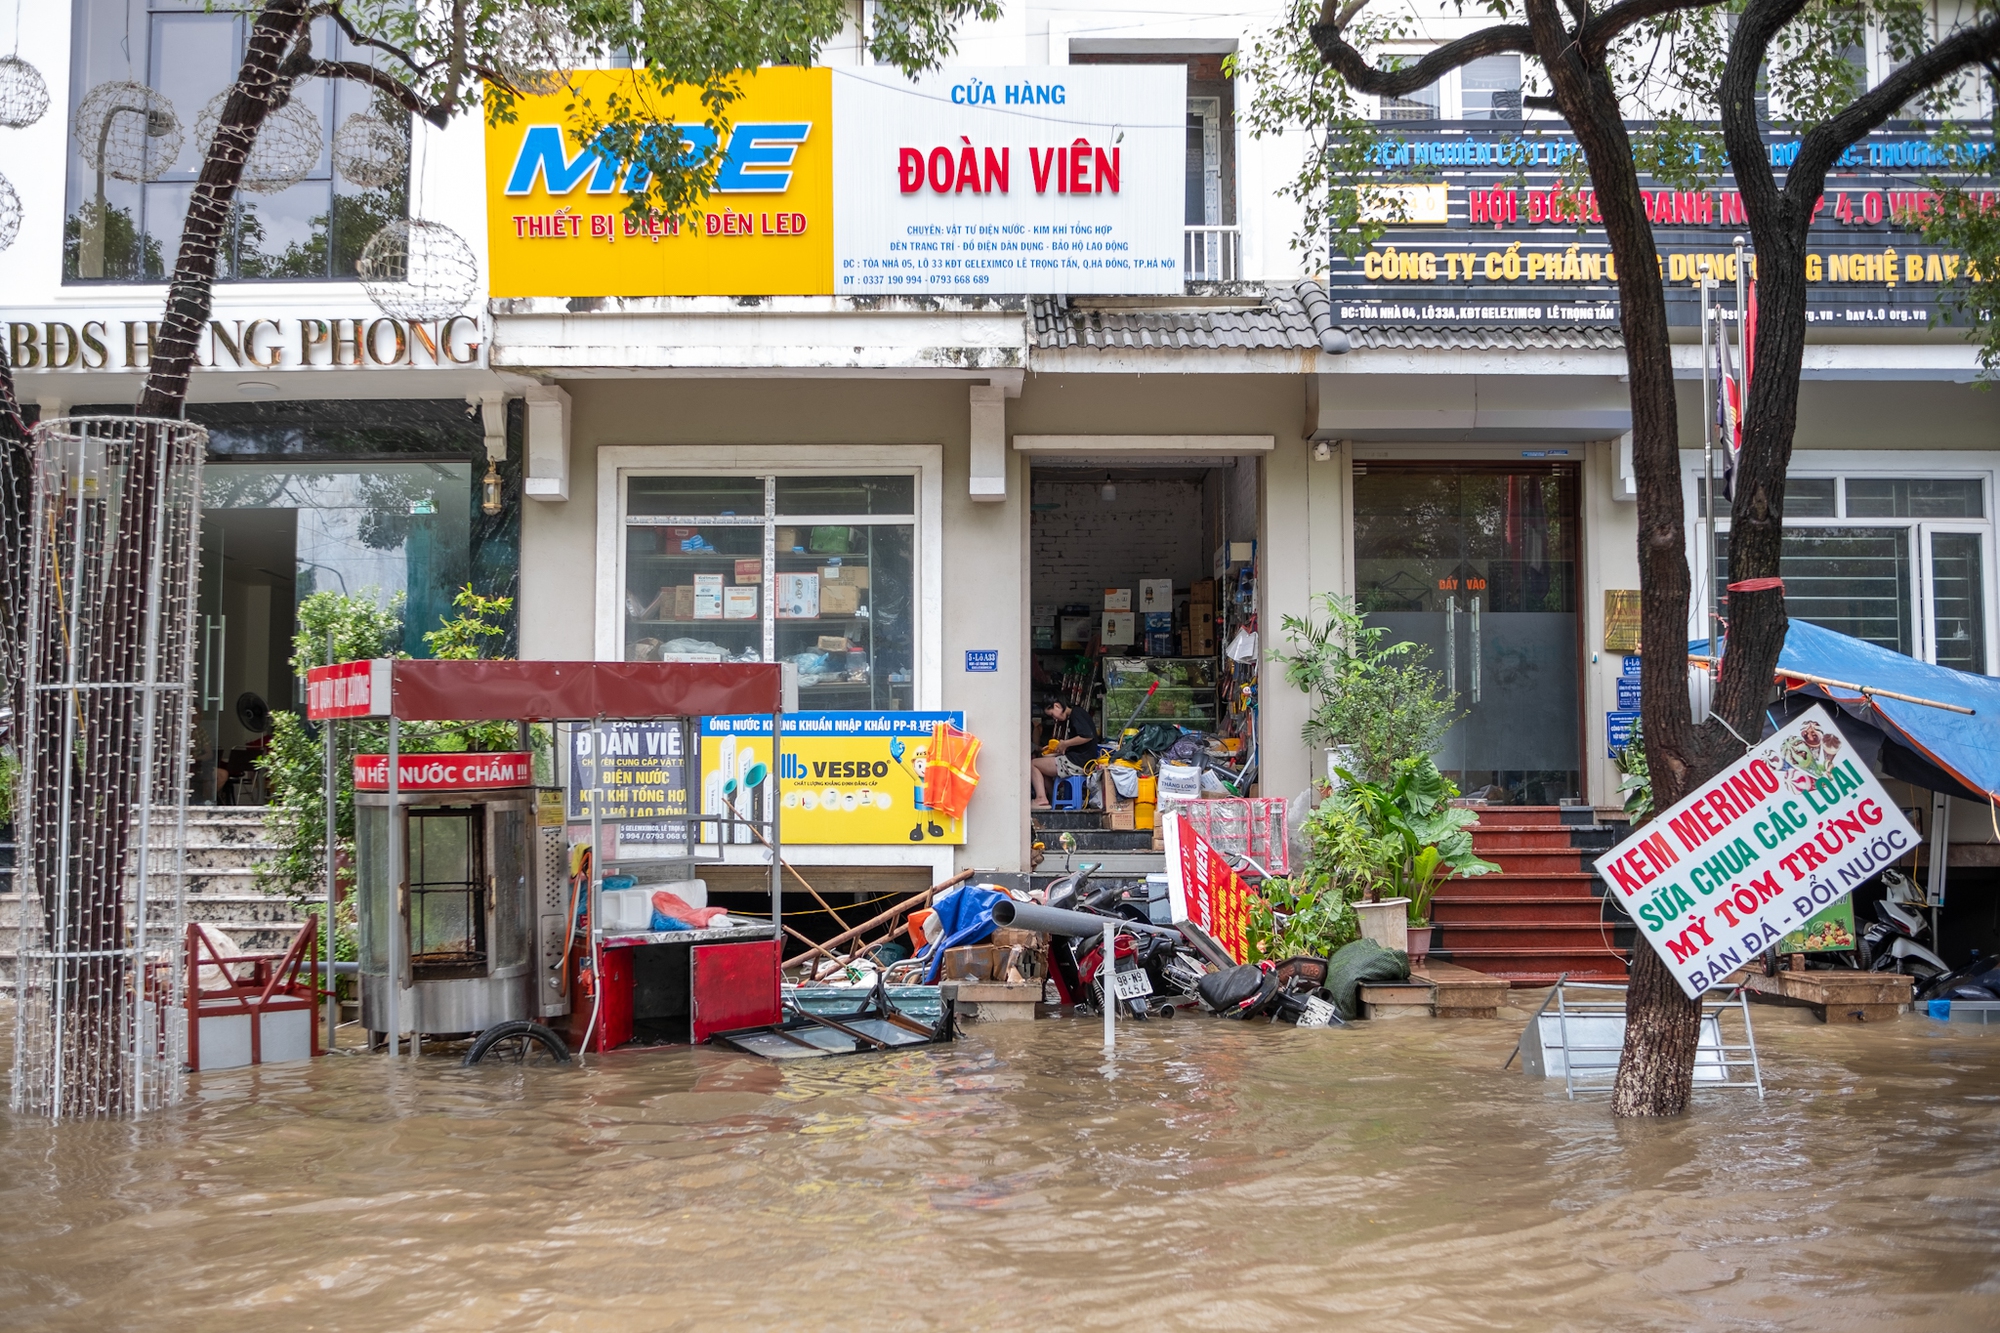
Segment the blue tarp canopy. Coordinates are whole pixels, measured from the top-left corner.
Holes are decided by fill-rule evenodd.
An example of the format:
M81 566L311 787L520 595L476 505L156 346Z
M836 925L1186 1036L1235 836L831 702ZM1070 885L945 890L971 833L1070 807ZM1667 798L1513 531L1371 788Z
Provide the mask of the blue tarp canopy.
M1787 694L1785 705L1772 711L1787 720L1813 699L1833 704L1848 719L1875 734L1857 736L1855 726L1843 723L1842 731L1867 754L1878 773L1980 802L2000 802L2000 679L1929 664L1804 621L1791 620L1776 673ZM1886 690L1974 710L1969 714L1864 692ZM1694 653L1706 652L1706 640L1691 647Z

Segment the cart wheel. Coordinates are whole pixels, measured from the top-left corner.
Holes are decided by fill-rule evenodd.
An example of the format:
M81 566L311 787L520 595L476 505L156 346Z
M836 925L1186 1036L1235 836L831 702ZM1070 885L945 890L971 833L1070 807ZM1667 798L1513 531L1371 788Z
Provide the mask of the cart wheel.
M490 1027L478 1037L463 1059L462 1064L468 1067L484 1062L521 1065L570 1064L571 1054L566 1044L555 1032L537 1023L525 1020L513 1020Z

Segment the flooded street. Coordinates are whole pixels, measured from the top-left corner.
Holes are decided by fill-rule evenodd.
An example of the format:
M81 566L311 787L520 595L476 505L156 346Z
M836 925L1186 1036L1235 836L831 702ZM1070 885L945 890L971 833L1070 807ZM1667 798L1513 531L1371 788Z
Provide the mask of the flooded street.
M649 1329L1248 1328L1992 1329L2000 1318L2000 1035L1907 1016L1876 1028L1823 1028L1797 1011L1755 1010L1771 1097L1706 1092L1685 1122L1615 1125L1603 1104L1501 1070L1518 1022L1408 1022L1319 1031L1197 1020L1124 1027L1111 1078L1092 1024L976 1025L957 1046L783 1068L705 1050L618 1054L566 1072L464 1071L442 1058L400 1065L362 1055L198 1078L188 1105L142 1123L56 1128L8 1121L0 1131L0 1325L42 1328Z

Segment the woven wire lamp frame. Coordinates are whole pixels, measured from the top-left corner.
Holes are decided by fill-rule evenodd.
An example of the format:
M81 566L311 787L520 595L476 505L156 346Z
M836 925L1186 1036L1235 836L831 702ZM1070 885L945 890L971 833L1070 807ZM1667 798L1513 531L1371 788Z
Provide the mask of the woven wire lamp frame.
M186 1041L184 920L189 767L201 473L208 432L190 423L131 417L71 417L39 424L34 432L21 725L15 1032L10 1102L16 1112L60 1120L122 1118L174 1103L183 1094Z
M4 175L0 175L0 252L11 246L17 237L22 217L22 208L17 192Z
M50 99L46 83L39 71L31 64L15 55L0 57L0 127L22 128L38 122L48 109Z
M151 180L171 169L178 158L183 143L182 125L169 100L153 89L127 80L99 84L88 92L77 106L73 132L77 150L85 164L109 177L131 181Z
M477 260L470 246L451 228L435 221L413 218L385 224L365 245L356 265L360 282L371 299L385 314L401 319L431 322L460 313L478 288Z
M332 162L335 170L350 183L366 188L387 188L402 183L409 161L408 135L403 130L372 110L349 115L335 133L332 143Z
M317 115L294 99L266 116L253 142L240 179L241 188L258 193L278 193L302 181L317 166L325 146L323 128ZM195 137L204 155L212 143L229 91L210 99L196 119Z

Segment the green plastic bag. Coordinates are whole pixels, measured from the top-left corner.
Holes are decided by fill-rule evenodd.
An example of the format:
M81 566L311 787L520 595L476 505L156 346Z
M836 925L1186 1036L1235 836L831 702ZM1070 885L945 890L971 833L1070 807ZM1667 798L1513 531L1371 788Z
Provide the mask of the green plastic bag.
M1363 938L1344 946L1333 954L1329 962L1326 986L1342 1019L1352 1020L1360 1017L1359 990L1364 983L1391 983L1407 981L1410 975L1408 953L1388 949L1375 941Z

